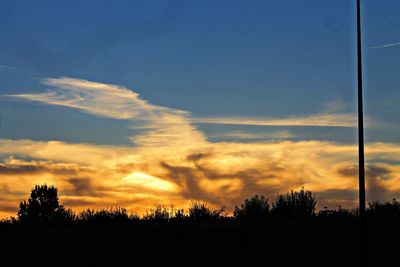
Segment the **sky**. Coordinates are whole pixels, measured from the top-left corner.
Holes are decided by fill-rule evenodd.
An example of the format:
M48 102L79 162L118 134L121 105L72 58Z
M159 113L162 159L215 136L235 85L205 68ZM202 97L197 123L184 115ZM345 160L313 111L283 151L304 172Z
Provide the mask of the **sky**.
M279 193L305 188L317 194L318 208L357 207L357 141L355 0L301 0L198 1L178 0L93 1L5 0L0 3L0 184L0 218L16 215L19 201L27 198L32 186L44 183L55 185L59 190L61 202L76 211L121 206L140 214L157 204L186 207L191 200L204 200L213 207L225 206L229 211L250 195L263 194L271 200ZM400 196L400 92L398 86L400 79L400 2L396 0L363 0L362 5L366 141L367 201L387 201Z

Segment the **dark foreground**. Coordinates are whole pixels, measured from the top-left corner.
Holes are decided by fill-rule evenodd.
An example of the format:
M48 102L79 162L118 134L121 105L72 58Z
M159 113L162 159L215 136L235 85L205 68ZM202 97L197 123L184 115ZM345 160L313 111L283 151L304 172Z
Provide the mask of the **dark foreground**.
M51 225L46 226L32 225L0 225L1 251L1 266L242 266L358 266L358 231L356 221L324 221L318 220L303 222L286 221L282 222L268 222L261 224L249 223L226 220L215 222L197 222L183 223L131 222L115 224L111 223L94 225L86 224ZM374 222L369 224L368 235L368 250L367 261L370 266L398 266L400 257L398 242L400 238L400 224L393 222Z

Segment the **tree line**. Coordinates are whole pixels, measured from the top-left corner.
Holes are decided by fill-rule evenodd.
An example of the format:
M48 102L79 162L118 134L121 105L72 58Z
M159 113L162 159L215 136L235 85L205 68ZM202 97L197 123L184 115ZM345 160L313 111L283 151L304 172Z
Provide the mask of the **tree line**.
M234 221L260 223L286 220L305 221L315 220L350 221L357 219L359 210L340 208L333 210L325 208L317 212L316 208L317 204L316 196L310 191L303 189L296 191L291 191L284 194L278 194L272 203L263 195L255 195L244 200L240 205L235 207L231 215L227 213L224 207L217 209L210 208L207 203L202 201L192 201L188 209L178 209L161 205L157 205L141 216L134 213L128 213L126 209L120 207L96 210L88 209L78 213L64 207L60 202L57 187L45 185L35 185L31 192L29 199L20 202L17 218L13 217L0 221L4 224L51 224L74 223L111 223L134 222L160 222L164 223L191 222L223 222ZM383 220L400 221L400 202L394 199L390 202L375 202L369 203L368 214L369 219L376 220Z

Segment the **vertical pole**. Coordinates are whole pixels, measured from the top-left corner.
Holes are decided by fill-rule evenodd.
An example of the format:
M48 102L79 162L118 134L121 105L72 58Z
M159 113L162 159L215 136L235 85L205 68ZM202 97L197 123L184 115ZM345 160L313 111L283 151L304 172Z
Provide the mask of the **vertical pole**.
M365 266L366 262L366 211L365 176L365 168L364 145L364 135L363 112L363 100L362 77L362 53L361 22L361 0L357 0L357 55L358 77L358 130L359 160L359 209L360 231L360 260L361 266Z

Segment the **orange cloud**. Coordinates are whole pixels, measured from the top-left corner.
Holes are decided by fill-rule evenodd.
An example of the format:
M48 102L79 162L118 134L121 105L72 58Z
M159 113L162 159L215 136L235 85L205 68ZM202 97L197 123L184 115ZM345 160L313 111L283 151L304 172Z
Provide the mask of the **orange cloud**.
M19 201L27 197L34 184L46 183L59 187L62 203L76 210L121 206L142 213L157 203L184 207L192 200L205 200L215 207L223 205L230 209L252 194L262 194L272 199L279 193L304 187L317 193L321 206L328 205L333 208L338 205L356 206L357 192L357 146L320 141L285 141L246 143L240 142L211 142L194 126L193 122L275 125L311 125L352 127L355 119L350 114L334 115L328 114L280 121L276 119L265 121L255 120L251 121L211 119L201 121L191 118L188 112L166 107L155 106L141 99L138 94L124 87L68 78L45 79L44 84L53 88L46 93L17 95L13 97L55 105L62 105L98 116L130 120L143 131L139 134L131 137L134 146L113 146L67 143L58 141L0 140L0 217L15 215ZM367 147L367 166L368 196L372 201L376 198L386 199L398 196L400 192L400 178L399 173L400 144L370 143Z
M0 165L0 173L2 196L0 203L1 217L14 215L19 201L27 197L29 191L35 184L42 183L54 184L59 188L62 200L67 206L76 209L109 207L119 205L142 213L157 203L185 206L192 199L199 199L207 201L213 206L225 206L230 209L252 194L263 194L270 198L274 198L276 193L299 188L303 186L315 192L320 199L320 205L328 205L333 208L339 205L356 206L357 186L356 146L316 141L264 143L210 143L206 146L185 151L172 151L167 148L128 148L73 144L58 142L45 142L2 140L0 144L5 147L13 146L18 158L6 158ZM400 194L400 165L393 163L400 152L400 145L375 143L367 146L367 154L370 162L367 166L368 186L369 198L389 199ZM77 151L79 160L65 156L64 151ZM1 150L0 157L8 156L9 151ZM22 160L22 158L35 158L35 160ZM98 154L92 155L93 150Z

